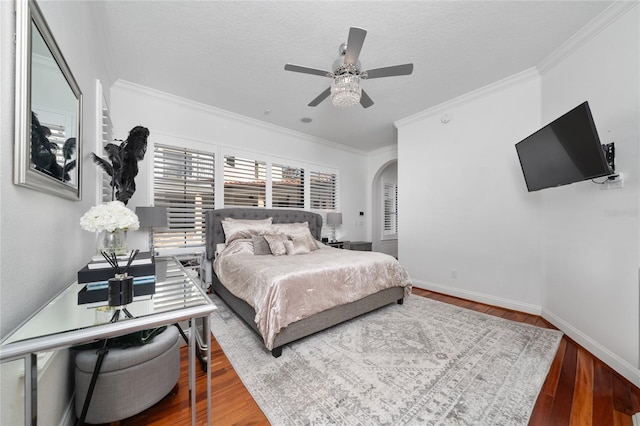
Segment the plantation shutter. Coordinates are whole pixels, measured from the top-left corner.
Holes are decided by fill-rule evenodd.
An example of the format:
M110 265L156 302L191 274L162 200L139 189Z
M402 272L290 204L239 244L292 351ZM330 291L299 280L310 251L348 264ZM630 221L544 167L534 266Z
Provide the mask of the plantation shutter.
M295 208L304 209L304 169L277 164L273 164L271 169L272 195L272 207L278 207Z
M323 172L310 171L309 175L310 183L310 208L318 210L336 210L336 174Z
M397 234L398 227L397 218L397 185L390 183L384 183L384 235L388 236Z
M213 153L178 147L156 144L154 150L154 206L166 206L168 214L168 229L155 229L154 242L158 249L188 248L199 247L205 245L205 224L204 211L214 209L215 159Z
M113 125L111 121L109 110L103 99L101 126L101 146L104 147L113 140ZM101 168L99 171L101 175L101 201L104 202L112 201L112 194L111 179ZM105 153L104 149L100 153L96 153L99 157L104 157Z
M226 155L224 159L224 206L252 207L266 207L266 162Z

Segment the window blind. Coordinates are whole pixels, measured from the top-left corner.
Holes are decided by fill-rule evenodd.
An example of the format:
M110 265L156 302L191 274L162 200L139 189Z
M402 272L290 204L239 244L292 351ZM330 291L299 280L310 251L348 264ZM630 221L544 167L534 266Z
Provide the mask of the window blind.
M44 123L44 122L40 125L49 129L50 133L47 137L49 142L55 144L55 149L56 159L57 163L62 165L64 163L63 148L64 144L66 140L65 131L65 127L61 125Z
M266 207L266 162L226 155L224 163L224 205L229 206L252 207Z
M398 230L397 213L397 185L390 183L384 183L383 187L384 189L384 228L383 232L385 236L396 235Z
M204 214L205 210L214 208L215 160L213 153L159 144L155 144L154 151L154 206L166 206L168 214L168 228L155 230L155 245L158 249L191 248L205 245L205 221Z
M336 205L336 174L324 172L310 171L309 173L310 187L310 208L318 210L335 210L337 206Z
M304 169L277 164L273 164L271 169L272 195L272 207L298 208L303 210L304 206Z
M113 140L113 125L111 121L109 109L103 99L102 107L101 130L101 146L102 148ZM101 175L101 189L100 193L102 202L112 201L112 195L111 178L101 169L98 170ZM97 155L104 158L105 153L104 148ZM115 196L115 192L113 192L113 196Z

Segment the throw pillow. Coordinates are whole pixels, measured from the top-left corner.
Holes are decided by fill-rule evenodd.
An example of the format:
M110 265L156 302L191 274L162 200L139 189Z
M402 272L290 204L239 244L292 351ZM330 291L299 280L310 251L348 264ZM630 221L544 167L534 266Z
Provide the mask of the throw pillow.
M272 253L268 243L264 236L254 235L251 237L254 251L254 255L271 255Z
M287 251L287 255L293 255L306 254L311 252L311 250L308 246L307 242L305 238L294 238L291 240L289 245L286 245Z
M284 234L268 234L263 236L268 244L272 254L276 256L282 255L286 255L287 253L284 243L287 239Z
M263 235L267 233L273 233L272 226L272 218L254 220L244 219L224 218L221 222L225 236L225 241L227 244L237 239L250 239L254 235Z
M275 232L281 233L285 234L288 238L293 240L295 238L302 239L305 241L305 245L309 248L310 251L314 251L318 248L315 242L316 241L311 234L309 227L308 222L301 223L283 223L273 224L273 228Z

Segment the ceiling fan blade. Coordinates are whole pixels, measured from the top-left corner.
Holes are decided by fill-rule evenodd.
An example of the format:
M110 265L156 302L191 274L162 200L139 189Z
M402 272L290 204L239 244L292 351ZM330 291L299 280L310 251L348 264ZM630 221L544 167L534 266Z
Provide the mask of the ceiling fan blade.
M367 31L361 28L355 27L351 27L349 33L344 61L344 64L357 64L358 58L363 45L364 41Z
M374 103L372 99L368 96L364 90L361 91L361 96L360 101L361 105L365 108L367 108L373 105Z
M328 77L330 73L328 71L296 65L290 64L286 64L284 68L285 70L290 71L309 74L317 75L325 77Z
M308 104L308 106L314 107L316 106L331 94L331 88L329 87Z
M413 63L398 65L394 66L379 68L371 70L366 71L367 75L367 79L386 77L406 75L410 75L413 71Z

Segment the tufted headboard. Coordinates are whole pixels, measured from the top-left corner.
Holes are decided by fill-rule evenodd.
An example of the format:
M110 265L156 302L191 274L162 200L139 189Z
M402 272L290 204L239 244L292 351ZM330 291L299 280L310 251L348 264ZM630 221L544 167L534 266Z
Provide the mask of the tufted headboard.
M209 260L213 259L215 253L216 245L225 242L224 232L221 224L221 220L228 217L239 219L265 219L271 217L273 218L273 223L289 223L308 222L311 234L319 241L323 222L322 215L308 211L298 210L266 209L262 208L227 208L222 209L209 210L205 212L206 224L206 256Z

